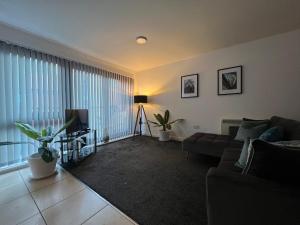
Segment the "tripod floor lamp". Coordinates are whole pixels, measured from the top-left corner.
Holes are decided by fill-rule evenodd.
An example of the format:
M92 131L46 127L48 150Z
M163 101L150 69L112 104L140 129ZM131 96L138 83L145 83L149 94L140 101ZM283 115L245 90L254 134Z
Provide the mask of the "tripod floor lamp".
M134 103L140 104L138 105L138 109L136 117L134 132L134 136L136 133L137 123L139 123L139 134L141 137L142 133L142 119L143 113L151 136L152 138L152 135L148 120L143 106L143 103L147 103L147 96L145 95L135 95L134 98Z

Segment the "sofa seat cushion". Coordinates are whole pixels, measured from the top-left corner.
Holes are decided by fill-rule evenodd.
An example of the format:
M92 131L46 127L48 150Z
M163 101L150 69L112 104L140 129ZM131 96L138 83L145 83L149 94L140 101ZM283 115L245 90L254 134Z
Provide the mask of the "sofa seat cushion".
M207 133L196 133L191 136L183 141L183 150L185 151L204 154L208 155L221 157L225 148L230 147L236 147L241 148L243 144L243 142L234 140L228 135L222 135Z
M239 148L226 148L221 158L220 162L218 166L218 168L226 170L229 170L235 172L242 172L242 169L238 167L235 166L236 161L238 160L241 152L241 149Z

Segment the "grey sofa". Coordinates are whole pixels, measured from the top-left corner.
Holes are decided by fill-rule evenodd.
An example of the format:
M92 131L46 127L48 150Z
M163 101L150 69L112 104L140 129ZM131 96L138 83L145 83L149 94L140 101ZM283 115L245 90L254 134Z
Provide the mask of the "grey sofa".
M250 175L241 175L241 169L234 166L241 152L240 148L226 148L223 153L219 164L217 168L210 168L207 174L206 187L207 185L207 202L208 224L211 225L292 225L300 224L300 187L280 184L273 181L263 179ZM286 119L275 116L271 118L271 126L278 125L284 127L284 140L300 140L300 122L294 120Z

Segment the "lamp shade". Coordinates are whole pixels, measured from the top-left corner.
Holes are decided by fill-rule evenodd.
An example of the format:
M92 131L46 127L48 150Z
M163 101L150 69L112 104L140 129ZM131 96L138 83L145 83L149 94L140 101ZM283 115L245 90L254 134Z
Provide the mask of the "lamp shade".
M134 98L134 103L147 103L147 96L145 95L135 95Z

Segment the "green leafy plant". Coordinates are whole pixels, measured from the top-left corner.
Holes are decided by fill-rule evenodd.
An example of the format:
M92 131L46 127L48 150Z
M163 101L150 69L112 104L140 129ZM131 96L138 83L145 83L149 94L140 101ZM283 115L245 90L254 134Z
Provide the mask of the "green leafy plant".
M154 116L157 121L157 122L152 121L148 120L150 123L155 124L155 127L162 127L163 132L164 131L169 130L173 129L172 128L171 124L173 124L178 121L180 121L183 119L179 119L169 122L170 117L170 113L169 110L166 110L164 114L164 116L162 116L162 115L158 113L159 114L154 114Z
M16 127L24 134L28 137L40 143L40 145L38 148L38 152L43 160L48 163L54 160L55 157L58 157L58 152L51 146L55 143L61 141L54 141L55 137L63 131L72 124L76 117L73 117L72 119L67 122L64 126L57 131L53 133L51 127L45 128L44 128L40 131L38 131L34 128L28 124L21 122L15 122ZM3 145L20 144L25 142L3 142Z

